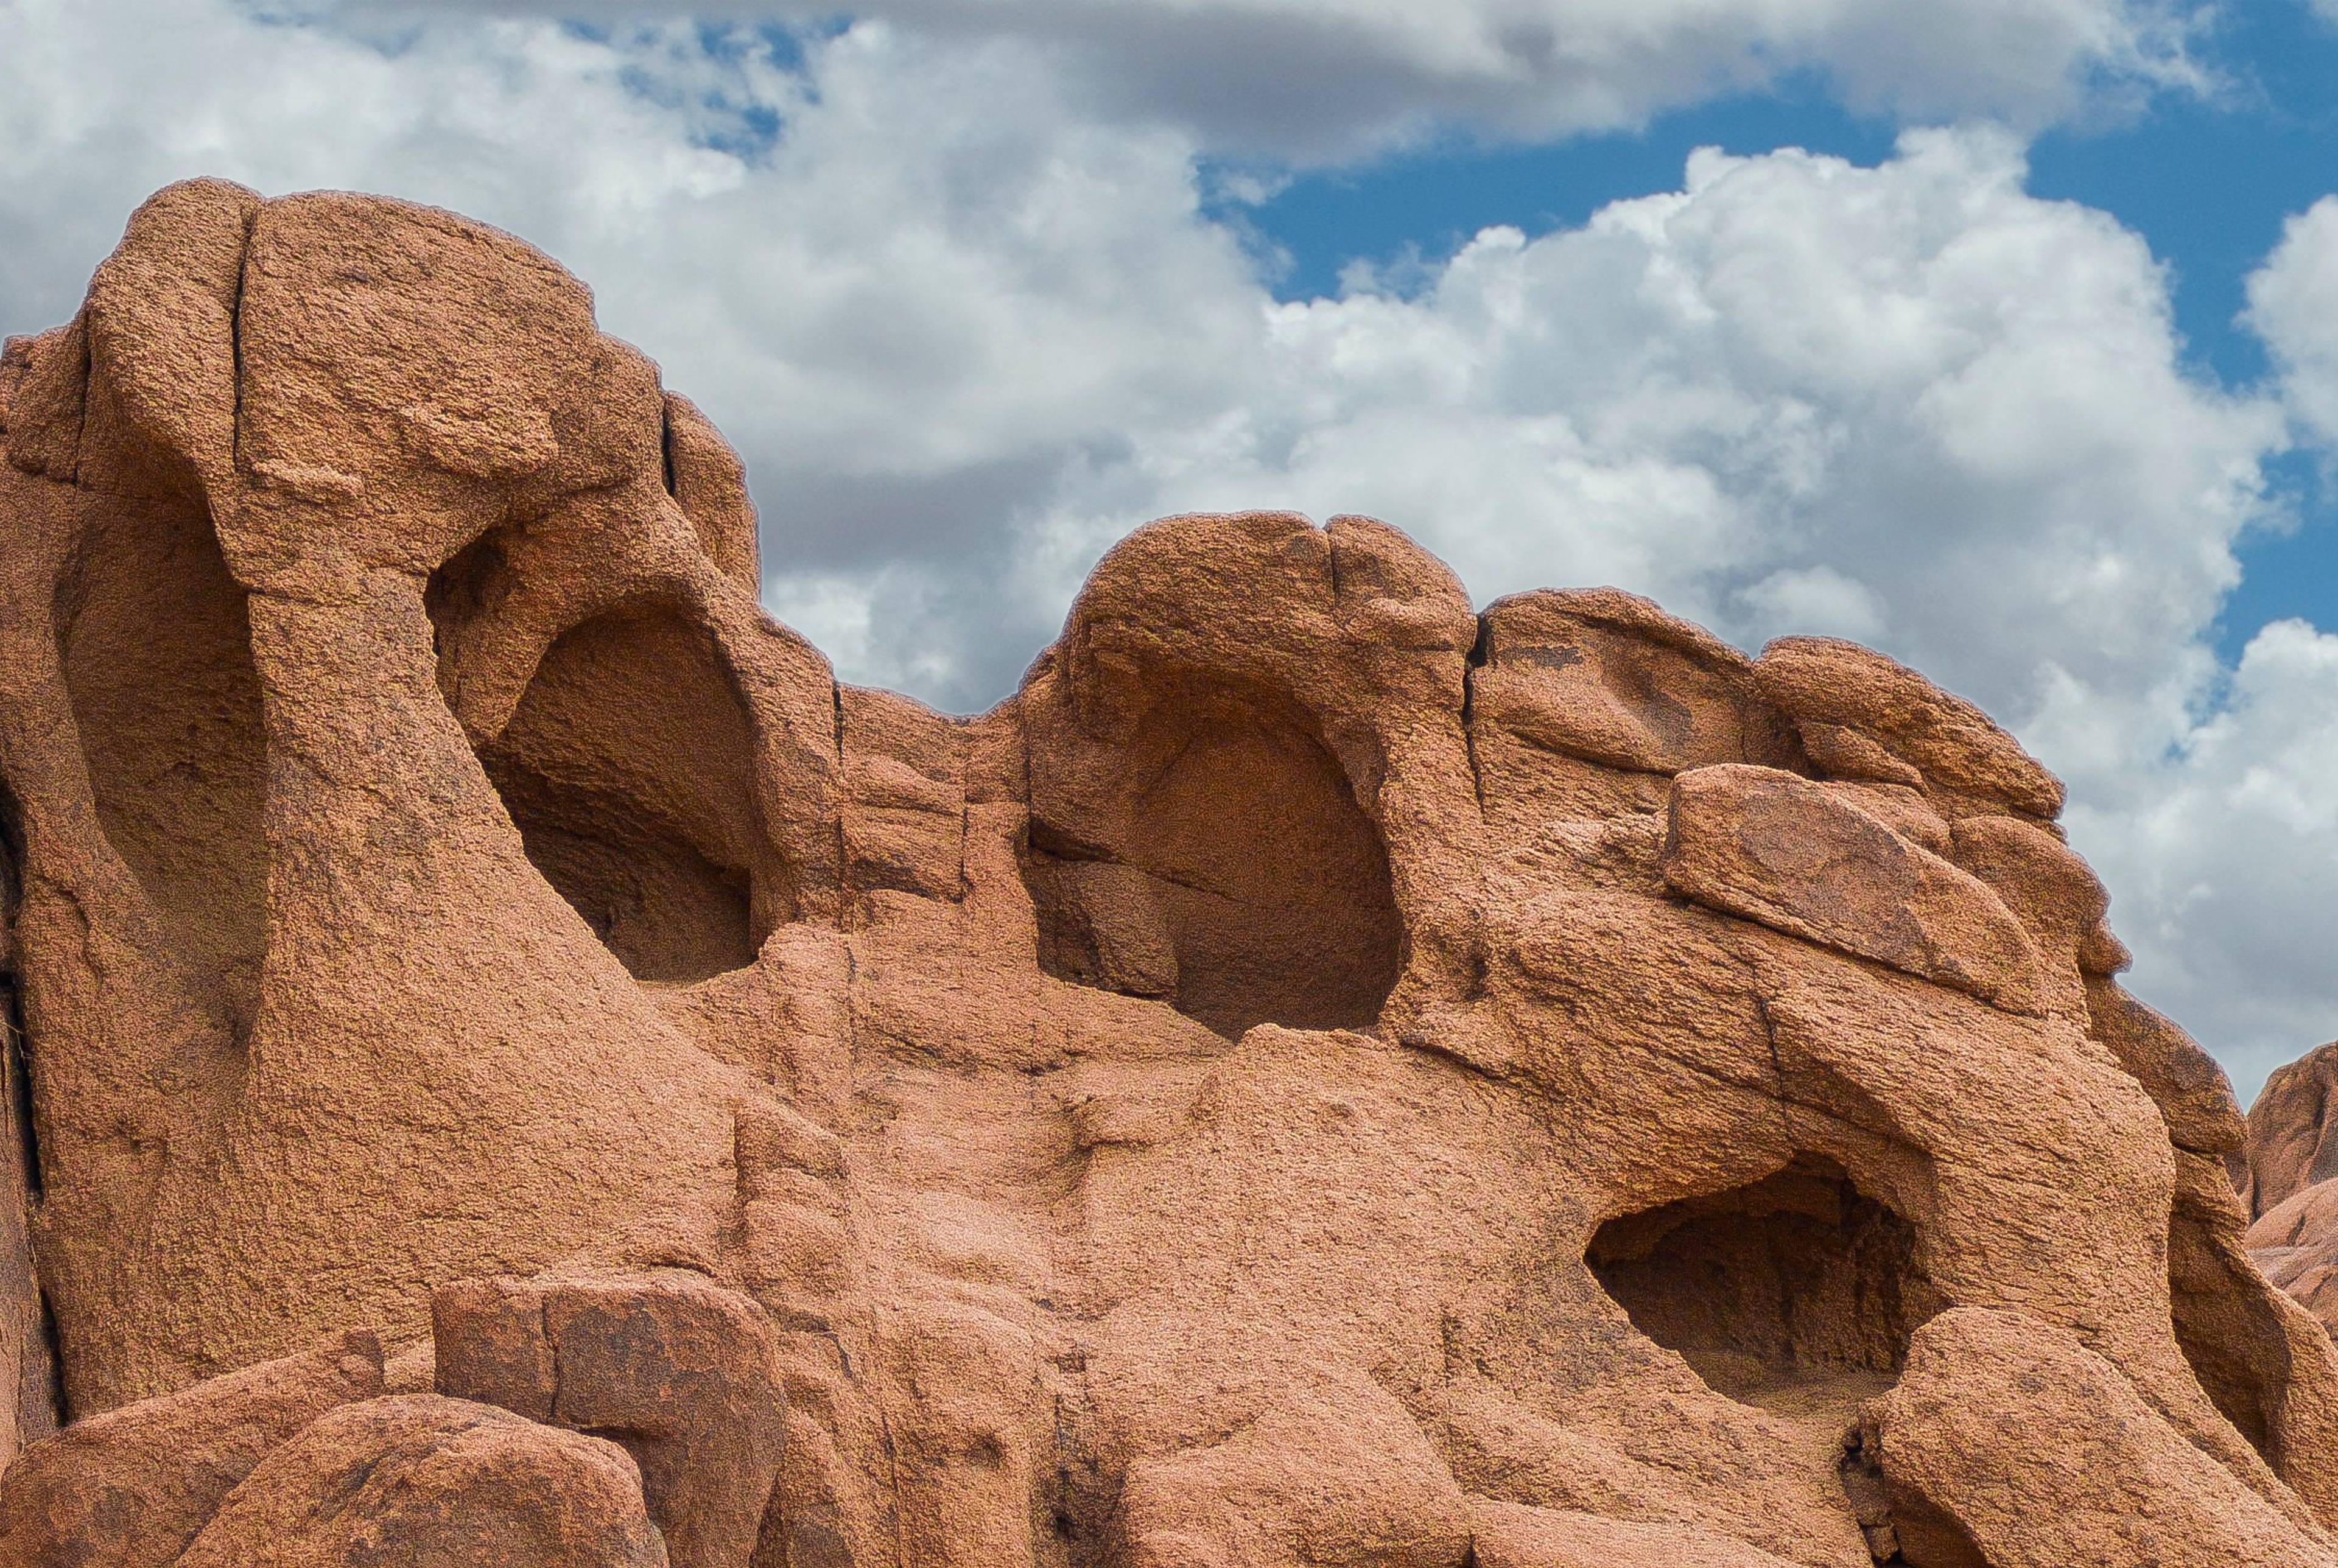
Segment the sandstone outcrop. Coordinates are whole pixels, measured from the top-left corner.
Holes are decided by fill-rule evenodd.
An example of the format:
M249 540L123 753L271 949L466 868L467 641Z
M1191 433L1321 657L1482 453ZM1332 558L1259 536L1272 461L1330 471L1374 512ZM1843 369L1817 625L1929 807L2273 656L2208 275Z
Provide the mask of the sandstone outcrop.
M558 1430L490 1406L423 1395L388 1396L338 1409L313 1423L257 1466L179 1558L178 1568L343 1568L373 1563L437 1568L666 1568L670 1557L645 1511L637 1473L621 1448L604 1440Z
M781 1460L784 1415L781 1374L768 1321L753 1302L685 1270L624 1279L466 1281L440 1289L434 1302L435 1383L440 1393L502 1406L538 1421L615 1439L636 1462L647 1509L662 1533L673 1568L717 1568L747 1561L758 1544Z
M29 1449L0 1475L0 1562L49 1565L107 1564L109 1568L165 1568L181 1555L231 1494L275 1449L339 1406L377 1396L383 1390L380 1349L370 1334L356 1330L308 1352L253 1366L181 1391L92 1416Z
M2272 1071L2246 1117L2246 1170L2241 1182L2253 1218L2264 1217L2305 1190L2338 1175L2338 1127L2333 1100L2338 1096L2338 1044L2333 1043Z
M756 525L736 456L640 355L596 332L584 288L521 242L449 215L347 194L278 200L197 181L142 207L74 322L0 357L0 833L12 1161L0 1161L1 1419L12 1454L0 1500L52 1530L135 1435L177 1429L332 1335L375 1335L388 1358L283 1419L187 1446L206 1489L130 1495L119 1519L183 1567L357 1561L831 1568L1632 1563L1987 1568L2076 1561L2338 1564L2338 1367L2325 1332L2249 1260L2242 1119L2213 1063L2119 987L2104 895L2056 827L2059 786L1982 713L1869 650L1793 638L1754 658L1615 590L1525 593L1477 612L1449 573L1384 523L1263 513L1165 519L1112 549L1013 698L971 720L850 685L757 605Z
M2338 1045L2325 1045L2272 1072L2247 1115L2245 1156L2234 1171L2235 1184L2254 1218L2245 1243L2265 1276L2338 1333L2338 1132L2331 1127L2333 1087L2338 1084Z

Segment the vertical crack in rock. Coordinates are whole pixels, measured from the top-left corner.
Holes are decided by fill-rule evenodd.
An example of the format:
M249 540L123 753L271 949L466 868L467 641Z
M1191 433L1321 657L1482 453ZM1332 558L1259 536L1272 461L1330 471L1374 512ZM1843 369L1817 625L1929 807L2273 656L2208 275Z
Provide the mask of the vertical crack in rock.
M661 403L659 441L662 483L668 496L678 496L674 452L674 434L671 405Z
M0 970L0 1042L5 1042L5 1058L0 1058L0 1068L6 1075L6 1101L15 1135L16 1161L27 1194L35 1205L43 1195L44 1181L34 1107L31 1062L20 989L14 975Z
M244 222L242 245L237 266L236 280L228 313L231 399L230 413L230 462L240 472L246 466L243 448L245 366L243 335L244 308L259 213L256 207ZM223 498L213 498L212 505L219 505Z
M1477 618L1477 635L1465 661L1463 675L1463 700L1460 720L1466 755L1471 776L1472 792L1481 818L1487 806L1484 774L1479 757L1476 725L1477 685L1479 672L1488 662L1491 628L1489 618L1481 612Z
M32 1243L32 1221L44 1192L44 1168L32 1090L32 1068L17 965L17 919L22 907L25 847L19 807L5 785L0 783L0 1107L10 1148L0 1158L0 1357L13 1382L13 1412L0 1431L10 1442L0 1445L0 1465L5 1464L15 1443L34 1439L64 1423L62 1370L54 1317L40 1284Z

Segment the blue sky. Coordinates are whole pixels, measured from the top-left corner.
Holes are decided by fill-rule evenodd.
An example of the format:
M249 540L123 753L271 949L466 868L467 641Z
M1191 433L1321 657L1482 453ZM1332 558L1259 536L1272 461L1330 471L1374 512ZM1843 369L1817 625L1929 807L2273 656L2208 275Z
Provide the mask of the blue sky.
M2029 191L2107 211L2145 238L2168 272L2175 318L2188 360L2229 387L2253 387L2269 374L2264 342L2241 326L2245 279L2278 241L2284 220L2338 186L2338 27L2298 0L2260 0L2217 13L2200 52L2224 79L2210 94L2160 93L2144 106L2048 130L2029 144ZM1535 234L1579 226L1603 205L1667 187L1695 148L1711 145L1742 154L1795 145L1870 165L1889 156L1901 122L1888 113L1854 113L1814 74L1772 88L1662 113L1643 128L1516 145L1459 133L1360 165L1298 173L1263 202L1220 206L1255 232L1264 274L1286 300L1338 292L1342 270L1358 260L1446 260L1483 227L1506 223ZM2299 616L2324 630L2338 629L2338 495L2316 455L2295 452L2274 460L2269 476L2296 525L2251 530L2237 549L2245 573L2218 620L2217 652L2230 662L2266 621Z
M137 201L170 179L217 173L264 191L359 188L457 208L534 240L594 286L604 327L643 347L741 448L763 518L764 602L858 680L971 712L1006 695L1104 548L1151 515L1255 505L1383 515L1451 563L1479 600L1540 584L1617 583L1751 647L1790 632L1858 637L1985 705L2068 782L2070 833L2109 885L2137 992L2192 1028L2250 1093L2267 1068L2338 1033L2338 0L728 0L719 15L607 0L391 5L344 0L0 0L0 333L62 322Z

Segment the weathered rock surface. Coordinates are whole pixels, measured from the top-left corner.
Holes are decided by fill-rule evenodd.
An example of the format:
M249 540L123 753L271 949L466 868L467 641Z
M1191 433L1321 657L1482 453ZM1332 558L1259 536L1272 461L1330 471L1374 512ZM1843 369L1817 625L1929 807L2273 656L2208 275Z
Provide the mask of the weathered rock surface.
M1905 836L1841 789L1774 769L1724 764L1685 771L1673 781L1662 867L1672 888L1698 903L1945 985L2019 1013L2040 1011L2038 961L2027 931L1985 884Z
M745 1562L756 1546L781 1460L785 1407L775 1347L761 1309L750 1299L682 1270L616 1279L467 1281L443 1287L434 1300L435 1382L443 1395L496 1405L539 1421L614 1439L640 1465L642 1488L674 1568L714 1568Z
M1911 1563L1984 1563L1992 1568L2058 1568L2080 1563L2327 1568L2338 1553L2301 1508L2253 1486L2156 1419L2132 1384L2071 1335L2048 1330L2028 1317L1965 1309L1943 1314L1920 1330L1900 1386L1871 1410L1859 1435L1862 1453L1879 1463L1899 1523L1897 1545ZM2007 1431L2051 1435L2051 1441L2008 1445Z
M2338 1129L2333 1128L2333 1088L2338 1088L2338 1045L2325 1045L2273 1072L2247 1115L2244 1150L2234 1161L2234 1181L2254 1218L2244 1242L2251 1257L2267 1278L2311 1311L2327 1328L2338 1334Z
M187 1389L96 1415L31 1446L0 1475L0 1562L54 1568L103 1563L111 1568L161 1568L174 1562L232 1490L276 1447L337 1406L373 1397L381 1391L380 1350L369 1334L354 1330L314 1350L253 1366Z
M2338 1185L2324 1181L2298 1191L2255 1220L2246 1233L2245 1245L2267 1278L2328 1325L2338 1326Z
M340 1568L374 1563L424 1568L665 1568L669 1557L643 1507L639 1477L624 1451L613 1443L543 1426L491 1407L430 1396L391 1396L346 1406L320 1419L269 1455L231 1495L176 1562L180 1568Z
M339 1333L378 1335L392 1371L245 1429L203 1490L170 1504L156 1563L554 1563L821 1568L1221 1564L1775 1564L2328 1562L2338 1506L2338 1371L2327 1335L2250 1262L2238 1109L2197 1046L2121 991L2103 891L2054 826L2059 786L1979 711L1865 649L1794 638L1754 658L1611 589L1528 593L1477 612L1451 574L1384 523L1264 514L1169 518L1111 550L1014 698L972 720L850 686L755 603L755 524L736 456L640 355L596 332L583 286L509 236L394 201L192 183L142 207L74 323L0 354L0 976L20 1015L30 1163L0 1161L0 1379L13 1442L71 1417L0 1479L47 1530L109 1481L108 1435L237 1396L252 1367Z
M2246 1116L2246 1172L2245 1190L2253 1219L2265 1215L2304 1190L2338 1175L2338 1044L2332 1043L2274 1070Z

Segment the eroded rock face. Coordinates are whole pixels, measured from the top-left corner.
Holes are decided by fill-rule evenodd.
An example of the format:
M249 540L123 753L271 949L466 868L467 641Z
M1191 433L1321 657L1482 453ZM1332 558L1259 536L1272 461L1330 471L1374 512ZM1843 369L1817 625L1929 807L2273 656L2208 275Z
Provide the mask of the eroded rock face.
M229 1497L177 1562L181 1568L341 1568L363 1563L438 1568L666 1568L670 1558L644 1508L638 1475L624 1451L613 1443L538 1424L491 1406L410 1394L350 1405L323 1416L270 1455Z
M2338 1044L2333 1043L2274 1070L2248 1112L2245 1133L2246 1175L2243 1184L2253 1219L2263 1217L2309 1188L2338 1176L2338 1121L2333 1101L2338 1093Z
M2329 1328L2338 1333L2338 1130L2333 1130L2332 1089L2338 1081L2338 1045L2325 1045L2274 1071L2248 1112L2241 1152L2230 1159L2235 1184L2254 1218L2244 1242L2264 1274Z
M618 1279L463 1281L439 1289L434 1303L435 1383L440 1394L493 1404L543 1422L614 1439L634 1457L649 1513L662 1531L673 1568L717 1568L746 1561L759 1541L783 1451L784 1404L775 1345L763 1313L752 1301L683 1270Z
M2228 1170L2243 1125L2214 1063L2120 989L2102 891L2054 826L2059 787L1981 713L1866 649L1796 638L1754 659L1613 590L1528 593L1477 613L1449 573L1382 523L1265 514L1166 519L1113 549L1014 698L969 720L849 686L755 603L754 524L735 456L638 354L596 333L583 287L517 241L446 214L339 194L272 201L198 181L142 208L75 321L0 358L0 739L8 989L20 1002L36 1163L0 1208L0 1350L43 1377L44 1300L73 1435L339 1332L391 1347L387 1381L281 1432L201 1508L183 1560L869 1565L1680 1563L1952 1567L2076 1561L2154 1538L2177 1561L2338 1562L2338 1374L2327 1336L2251 1264Z
M0 1563L50 1565L107 1564L111 1568L162 1568L173 1563L250 1471L281 1445L341 1405L371 1398L382 1392L381 1350L370 1334L356 1330L300 1354L259 1364L186 1389L96 1415L32 1446L0 1475Z

